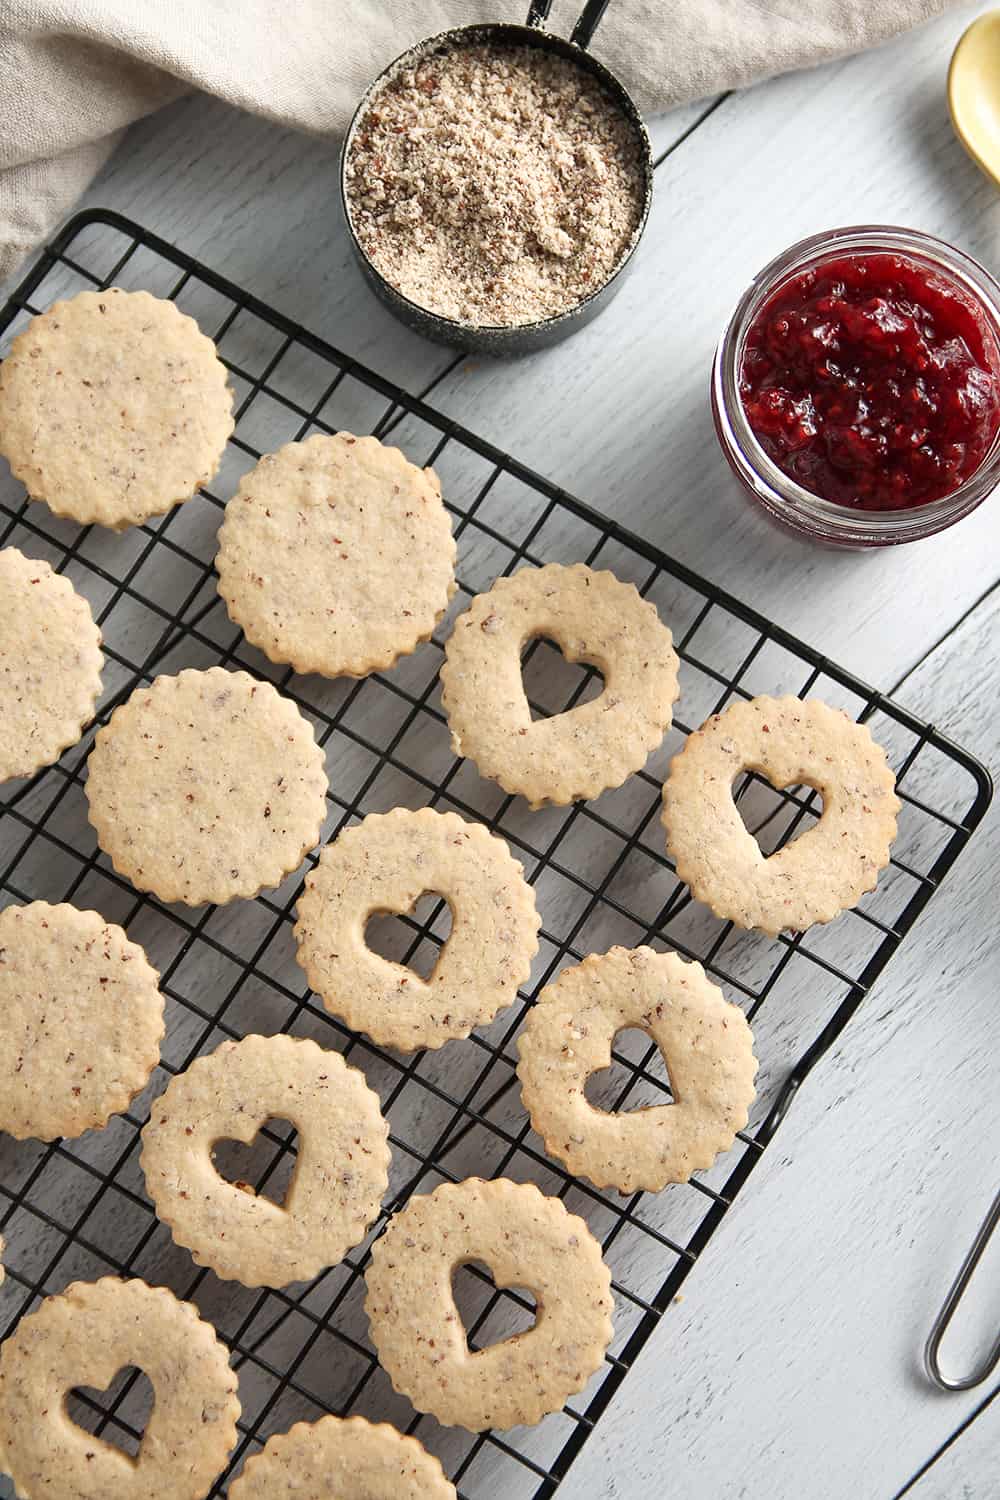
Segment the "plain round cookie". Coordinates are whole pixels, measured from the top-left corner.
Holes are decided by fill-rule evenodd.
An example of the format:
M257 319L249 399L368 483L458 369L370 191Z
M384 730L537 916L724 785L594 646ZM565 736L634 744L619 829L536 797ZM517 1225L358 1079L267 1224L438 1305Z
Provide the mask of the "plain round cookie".
M388 1129L377 1097L358 1069L349 1067L339 1053L324 1050L310 1040L278 1035L267 1037L251 1035L238 1042L228 1041L175 1077L154 1104L142 1135L141 1167L159 1218L169 1227L176 1242L190 1250L196 1262L245 1285L278 1287L309 1279L340 1260L360 1240L376 1217L388 1183ZM251 1143L270 1118L288 1119L298 1131L296 1166L282 1206L221 1177L211 1154L220 1139Z
M682 752L673 760L663 791L662 818L678 877L718 916L742 928L757 928L772 936L830 921L876 887L879 871L887 865L900 805L885 751L873 740L868 728L820 700L764 697L734 703L690 735ZM731 792L736 778L748 771L757 772L778 789L805 784L819 790L824 802L819 822L767 858L742 821Z
M0 1128L17 1138L53 1139L78 1136L88 1129L102 1127L145 1086L159 1058L159 1046L164 1033L164 1005L156 970L151 967L142 948L128 939L124 931L95 912L40 902L8 907L0 914Z
M481 775L498 782L505 791L525 796L532 808L593 798L625 781L663 740L677 695L678 663L670 634L653 604L643 599L633 584L620 581L609 571L594 572L583 564L550 564L497 579L489 591L476 596L455 623L440 672L442 703L448 720L454 754L473 759ZM548 718L533 721L522 681L521 653L528 642L541 636L555 641L569 662L587 662L600 669L605 688L598 698Z
M162 513L189 497L215 474L233 425L232 394L212 341L172 303L147 293L110 290L86 291L34 318L15 340L0 370L0 450L33 499L45 501L55 515L120 530Z
M302 713L270 684L219 667L157 677L150 688L138 688L98 732L88 762L87 799L98 842L117 870L139 889L152 892L165 902L224 903L278 885L317 843L326 811L327 782L323 753Z
M270 1437L261 1452L249 1458L240 1476L228 1486L228 1500L456 1500L456 1490L446 1477L440 1463L414 1436L405 1436L387 1423L374 1424L359 1416L344 1419L329 1415L312 1424L300 1421L288 1431Z
M106 1277L95 1282L75 1282L22 1318L0 1349L0 1467L10 1475L21 1500L181 1500L203 1500L237 1441L237 1381L225 1348L195 1308L163 1288L152 1288L141 1281ZM65 1398L74 1387L106 1388L122 1367L139 1366L153 1385L154 1402L136 1459L73 1422L65 1409Z
M518 986L528 979L538 944L539 918L531 888L503 840L452 813L398 808L386 814L372 814L348 829L322 851L316 868L306 875L295 928L298 960L327 1009L380 1044L409 1052L465 1036L515 999ZM376 913L410 911L420 897L430 891L445 897L451 908L454 925L427 981L404 965L387 960L366 946L365 923Z
M613 1335L611 1278L599 1245L582 1219L569 1213L560 1199L543 1195L535 1185L473 1178L412 1198L375 1243L366 1280L371 1339L396 1391L407 1396L418 1411L434 1414L439 1422L476 1431L536 1423L584 1386L602 1360ZM471 1261L486 1262L498 1287L524 1287L535 1296L538 1312L534 1327L473 1354L452 1294L452 1274L457 1267Z
M453 595L456 546L435 471L416 467L397 448L384 446L378 439L343 432L332 436L318 434L267 455L244 477L226 507L216 562L220 592L232 620L243 628L245 637L275 662L291 664L300 673L358 677L386 668L430 637Z
M528 1013L519 1044L518 1072L523 1102L548 1154L560 1160L570 1172L624 1193L660 1190L669 1183L687 1181L695 1170L707 1169L747 1123L757 1068L751 1032L743 1012L725 999L698 964L642 947L631 950L619 946L564 970ZM584 1093L590 1075L611 1065L611 1047L618 1031L634 1027L644 1030L658 1046L666 1064L674 1102L629 1111L607 1112L590 1104Z
M27 557L14 547L0 549L0 781L28 775L56 761L64 750L77 742L92 717L101 689L101 635L87 602L64 576L55 573L48 563Z

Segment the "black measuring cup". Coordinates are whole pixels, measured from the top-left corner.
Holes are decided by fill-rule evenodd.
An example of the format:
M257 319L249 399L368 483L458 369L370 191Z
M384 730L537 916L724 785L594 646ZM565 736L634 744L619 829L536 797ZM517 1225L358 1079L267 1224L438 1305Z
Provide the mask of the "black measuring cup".
M647 222L652 199L653 161L650 139L636 105L617 77L586 50L610 0L588 0L568 40L542 29L553 0L532 0L525 26L512 23L482 23L454 29L423 40L400 55L374 79L359 102L344 141L340 175L341 199L352 248L362 271L378 297L402 321L433 340L472 351L497 355L521 354L551 346L588 323L606 307L622 285ZM425 55L457 45L497 44L533 47L567 59L599 80L615 109L628 121L635 134L643 179L642 200L637 226L629 244L605 282L565 311L535 322L510 326L471 324L431 312L402 294L375 266L359 242L352 219L345 172L354 135L374 96L397 69L418 64Z

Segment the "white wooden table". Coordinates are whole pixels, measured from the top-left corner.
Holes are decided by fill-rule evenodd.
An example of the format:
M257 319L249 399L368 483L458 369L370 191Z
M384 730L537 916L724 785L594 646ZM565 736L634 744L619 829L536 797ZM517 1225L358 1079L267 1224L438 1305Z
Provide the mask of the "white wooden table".
M85 200L125 212L412 390L430 390L432 402L739 595L934 722L995 766L1000 759L996 690L1000 632L1000 500L939 538L894 551L838 555L778 534L747 505L725 466L712 431L706 387L713 346L731 305L754 270L792 240L837 223L908 223L951 239L995 268L1000 264L1000 198L966 158L950 132L943 87L950 50L976 5L873 53L657 119L657 196L639 267L611 311L557 350L511 365L462 360L405 332L371 299L350 261L336 206L336 149L199 99L182 102L135 128ZM575 1465L561 1496L714 1500L915 1496L915 1500L985 1500L1000 1493L1000 1384L952 1397L932 1391L918 1369L923 1337L996 1186L1000 1109L997 1085L996 864L1000 856L1000 817L992 815L869 1001L810 1080L777 1139ZM998 1244L948 1345L948 1359L963 1364L984 1348L997 1320Z

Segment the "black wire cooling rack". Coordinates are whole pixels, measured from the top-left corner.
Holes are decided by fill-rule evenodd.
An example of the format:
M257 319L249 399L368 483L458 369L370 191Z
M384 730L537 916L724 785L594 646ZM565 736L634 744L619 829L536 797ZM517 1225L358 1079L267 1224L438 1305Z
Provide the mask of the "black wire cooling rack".
M31 314L82 288L115 284L170 296L215 338L236 390L237 427L216 482L165 518L119 535L58 521L9 481L0 490L0 540L47 558L91 600L106 642L105 690L98 722L139 683L186 665L238 664L275 682L309 717L327 753L331 788L325 840L367 812L431 804L480 820L507 840L535 886L544 926L533 977L516 1005L468 1040L403 1059L351 1033L312 998L294 961L291 926L300 873L271 895L221 908L177 909L136 893L99 854L85 815L82 783L93 730L55 766L8 791L0 809L0 904L39 898L93 907L126 926L161 971L168 1023L162 1062L149 1088L103 1131L48 1145L0 1140L0 1230L7 1243L0 1335L39 1299L77 1278L126 1273L169 1286L213 1320L233 1351L244 1414L229 1474L273 1432L330 1411L393 1421L437 1451L465 1500L551 1496L772 1137L800 1081L846 1025L983 816L992 792L985 769L928 725L655 549L135 224L96 210L74 218L41 257L0 315L3 346ZM391 1388L370 1347L362 1305L367 1246L409 1194L473 1174L535 1181L588 1220L613 1271L616 1335L602 1368L579 1397L535 1428L473 1436L420 1417ZM303 1287L251 1292L196 1268L154 1217L138 1167L138 1133L166 1079L226 1037L281 1030L314 1037L363 1068L390 1122L394 1169L383 1213L368 1239L340 1265ZM228 621L211 571L222 507L241 473L280 442L342 428L392 437L413 460L438 469L458 540L460 589L438 637L390 671L358 682L325 682L271 666ZM698 959L752 1020L761 1067L754 1119L714 1169L657 1195L618 1196L573 1178L546 1157L519 1104L515 1041L526 1007L563 965L614 944L648 943ZM581 560L634 581L673 629L682 663L680 721L645 771L591 803L533 813L451 756L436 683L441 641L470 595L519 565ZM689 729L733 699L763 691L818 695L867 721L891 754L903 805L893 858L876 891L830 926L773 940L735 930L689 899L665 855L657 810L664 770ZM619 1109L670 1098L666 1073L650 1039L630 1030L616 1039L613 1068L593 1082L593 1102ZM126 1370L105 1394L75 1392L72 1412L85 1427L135 1453L150 1400L143 1376ZM455 1293L473 1344L504 1336L530 1321L531 1303L473 1266L460 1272ZM819 812L810 788L776 790L750 775L735 789L745 818L767 852L810 824ZM525 684L535 713L556 713L601 687L594 671L569 666L547 642L534 642L525 659ZM412 913L380 921L372 943L424 973L447 935L447 906L430 896ZM294 1131L272 1121L251 1150L219 1154L222 1169L279 1198L294 1159Z

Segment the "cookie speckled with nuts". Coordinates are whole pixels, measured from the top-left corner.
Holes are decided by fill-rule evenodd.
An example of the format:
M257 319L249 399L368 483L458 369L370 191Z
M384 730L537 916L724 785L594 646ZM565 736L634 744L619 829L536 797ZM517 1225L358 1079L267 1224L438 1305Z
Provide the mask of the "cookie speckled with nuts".
M306 719L277 689L244 673L215 668L158 677L149 688L138 688L98 733L88 763L87 794L90 820L116 869L140 890L153 891L163 902L222 903L277 885L317 842L325 814L327 784L323 754Z
M563 971L528 1014L521 1038L518 1071L524 1104L549 1154L599 1187L614 1187L623 1193L660 1190L669 1183L687 1181L694 1171L710 1167L718 1153L731 1148L737 1132L746 1126L757 1067L750 1029L742 1010L727 1001L698 964L643 947L632 950L617 947ZM627 1112L608 1112L592 1106L584 1094L587 1078L611 1064L611 1046L618 1031L635 1027L645 1031L660 1049L668 1071L674 1101Z
M372 1423L359 1416L343 1419L329 1414L314 1424L299 1422L288 1431L270 1437L261 1452L249 1458L240 1476L229 1485L228 1500L456 1500L456 1492L439 1463L414 1436L405 1436L387 1423Z
M128 940L124 931L94 912L36 902L7 908L0 915L0 1129L18 1138L77 1137L88 1129L101 1127L145 1086L159 1058L159 1045L164 1033L163 1004L156 974L140 946Z
M384 446L378 439L342 432L333 436L315 435L265 456L243 479L226 508L216 563L220 591L231 617L272 661L292 664L298 672L359 677L383 669L430 637L454 590L455 543L434 470L415 467L397 448Z
M523 794L533 808L591 798L624 782L660 743L670 722L677 691L678 664L670 633L653 604L643 599L634 585L581 565L552 564L499 578L488 592L476 596L455 624L441 670L442 701L449 723L454 754L471 757L482 775L498 782L507 792ZM533 721L522 681L521 653L530 640L541 637L555 641L568 661L594 664L604 676L604 690L597 698L550 717Z
M476 1431L536 1423L583 1387L600 1364L613 1335L611 1278L597 1242L582 1219L569 1213L560 1199L543 1195L535 1185L473 1178L412 1198L374 1245L366 1279L371 1338L395 1389L409 1398L417 1410L433 1414L439 1422ZM473 1353L451 1292L454 1269L471 1261L484 1261L499 1288L524 1287L534 1295L538 1310L534 1327Z
M95 1282L75 1282L22 1318L0 1349L0 1467L9 1474L22 1500L183 1500L203 1500L237 1442L237 1378L230 1366L227 1351L194 1306L141 1281L106 1277ZM135 1459L75 1423L66 1411L66 1398L75 1387L106 1388L121 1369L134 1364L153 1384L154 1403Z
M720 917L742 928L757 928L771 935L828 922L875 888L880 870L888 864L900 804L894 790L895 779L883 749L873 739L868 728L820 700L762 697L734 703L690 735L683 751L673 761L663 791L662 819L679 878ZM819 822L767 858L742 821L732 795L734 781L747 770L758 773L779 789L802 784L815 788L824 800Z
M281 1035L267 1037L252 1035L239 1042L228 1041L175 1077L154 1105L142 1136L141 1166L159 1217L198 1263L247 1286L281 1286L309 1279L340 1260L361 1239L376 1216L388 1183L388 1127L381 1114L379 1100L360 1071L347 1065L339 1053L324 1050L310 1040ZM270 1118L288 1119L298 1131L296 1166L282 1207L219 1174L211 1157L214 1145L225 1138L250 1143Z
M532 891L504 841L453 813L397 808L384 815L373 814L344 832L322 851L317 867L306 876L295 929L298 960L327 1008L383 1045L408 1052L463 1037L514 1000L518 986L529 977L540 922ZM428 980L372 951L365 942L366 922L375 913L409 911L428 890L443 896L452 908L453 928Z
M10 778L26 776L56 761L64 749L77 742L92 717L101 688L101 635L86 600L77 593L67 578L54 572L48 563L27 557L14 547L0 549L0 783Z
M119 530L163 513L213 477L233 427L232 395L213 343L174 304L147 293L114 289L86 291L34 318L15 340L0 370L0 449L33 499L45 501L54 514Z

